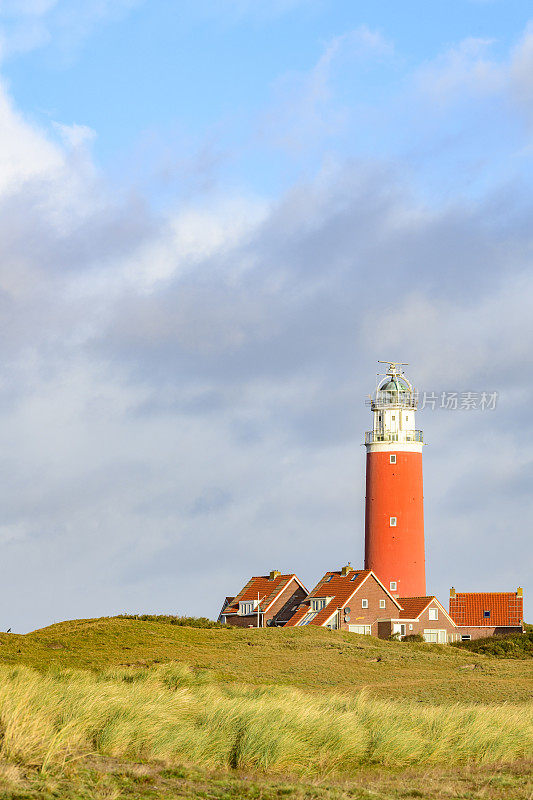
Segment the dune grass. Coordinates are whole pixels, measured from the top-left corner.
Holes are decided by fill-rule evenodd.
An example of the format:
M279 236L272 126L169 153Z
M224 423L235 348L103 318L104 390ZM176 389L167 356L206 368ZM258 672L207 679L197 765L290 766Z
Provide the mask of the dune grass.
M96 756L140 762L155 762L171 766L187 764L209 769L247 770L304 775L350 774L364 766L377 765L396 768L416 765L515 762L533 754L533 723L531 705L510 703L503 707L459 704L437 706L405 701L382 701L367 697L366 692L350 695L308 693L288 687L221 685L204 673L197 674L183 665L167 665L145 669L121 669L96 674L72 670L55 670L45 674L26 667L0 668L0 760L45 772L60 770L74 762Z

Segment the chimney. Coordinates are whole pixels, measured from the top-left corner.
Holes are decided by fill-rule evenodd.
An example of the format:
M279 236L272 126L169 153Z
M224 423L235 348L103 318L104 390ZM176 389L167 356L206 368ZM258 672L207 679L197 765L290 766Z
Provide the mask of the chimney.
M269 575L269 578L270 580L274 580L281 575L280 571L276 570L272 570Z
M348 562L348 564L342 567L341 572L341 576L346 576L349 572L353 571L353 569L350 562Z
M450 592L450 599L454 599L456 596L456 592L454 587L451 587Z
M516 593L517 597L523 597L523 589L522 587L518 587Z

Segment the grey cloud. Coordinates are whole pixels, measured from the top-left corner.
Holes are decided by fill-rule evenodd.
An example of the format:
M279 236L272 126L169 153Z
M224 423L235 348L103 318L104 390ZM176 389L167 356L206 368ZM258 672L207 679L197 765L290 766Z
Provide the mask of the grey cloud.
M255 220L240 237L182 265L177 253L169 256L175 271L147 286L136 278L142 251L165 236L166 221L155 219L141 201L105 206L103 213L74 209L79 221L59 234L38 202L39 186L3 201L6 214L0 306L4 367L0 398L0 505L3 509L0 627L31 628L59 618L151 610L214 615L224 594L236 592L249 575L277 567L296 571L311 585L325 569L363 557L364 454L360 444L371 419L363 398L372 390L377 357L411 361L409 373L422 390L499 390L503 395L495 413L425 412L419 418L430 445L425 454L427 537L432 590L445 601L449 585L503 589L523 581L531 571L529 533L524 523L533 513L527 487L531 470L529 400L531 389L531 234L523 221L531 206L521 187L508 186L469 205L426 208L395 171L352 162L288 192L258 224Z

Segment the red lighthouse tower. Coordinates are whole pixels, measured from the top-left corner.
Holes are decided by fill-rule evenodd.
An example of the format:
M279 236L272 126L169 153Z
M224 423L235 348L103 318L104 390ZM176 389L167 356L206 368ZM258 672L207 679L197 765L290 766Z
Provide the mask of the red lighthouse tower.
M365 569L372 569L390 592L399 597L426 596L425 567L422 460L423 438L422 431L415 429L415 413L418 395L400 368L406 365L393 362L378 362L389 364L385 378L380 382L370 403L373 414L373 430L365 433L365 444L367 452L366 478L365 549Z

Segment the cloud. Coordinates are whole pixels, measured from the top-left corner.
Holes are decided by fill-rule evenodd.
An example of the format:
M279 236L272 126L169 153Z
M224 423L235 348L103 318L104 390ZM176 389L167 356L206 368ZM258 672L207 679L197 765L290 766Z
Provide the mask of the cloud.
M529 23L516 44L505 57L497 59L493 54L494 40L469 37L451 47L435 59L427 63L416 72L416 87L433 103L444 108L457 101L466 102L472 98L483 98L498 97L512 102L530 117L533 109L533 23Z
M51 44L61 52L64 57L70 57L96 26L105 21L118 19L144 0L19 0L4 0L0 5L0 59L3 60Z
M509 78L512 94L518 103L523 107L528 108L529 115L533 114L533 78L532 74L533 64L533 23L529 23L520 41L514 49L512 54L509 71Z
M363 559L364 458L360 444L371 419L363 400L373 388L377 359L390 355L410 362L409 373L421 390L500 391L497 409L491 412L422 412L419 421L429 444L425 454L427 535L431 588L445 601L448 587L507 589L525 580L530 544L524 520L533 515L528 486L533 425L529 419L532 282L531 191L510 180L471 200L427 201L402 165L374 159L326 159L320 170L295 182L277 199L223 192L155 212L142 196L109 186L90 158L91 131L75 125L61 126L55 140L22 118L5 92L0 97L3 160L0 166L0 309L2 369L0 392L1 626L23 630L58 619L130 611L157 611L214 615L222 597L237 590L251 574L277 567L297 571L310 585L326 569ZM331 65L369 36L360 32L326 48L312 81L316 98L327 98Z
M501 65L490 58L490 49L493 44L492 40L469 37L449 49L437 59L423 67L418 74L418 83L420 90L430 96L435 103L446 104L459 97L465 100L469 95L490 94L503 90L505 83L505 75Z
M305 149L343 131L347 126L348 111L337 98L339 75L343 78L360 70L361 66L391 59L394 55L394 45L379 32L362 25L351 31L332 38L325 46L319 58L310 70L286 75L278 81L275 87L272 107L262 120L262 136L293 152Z

